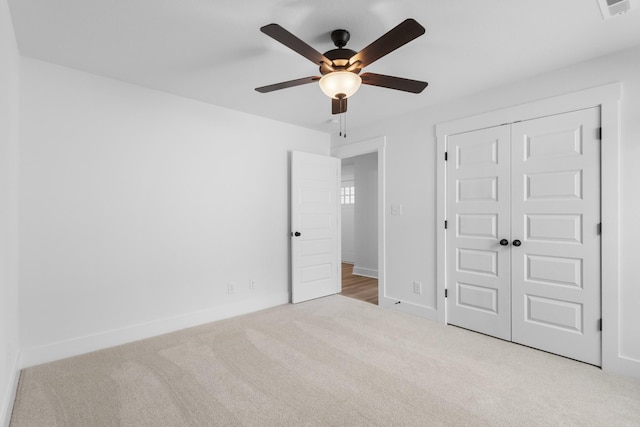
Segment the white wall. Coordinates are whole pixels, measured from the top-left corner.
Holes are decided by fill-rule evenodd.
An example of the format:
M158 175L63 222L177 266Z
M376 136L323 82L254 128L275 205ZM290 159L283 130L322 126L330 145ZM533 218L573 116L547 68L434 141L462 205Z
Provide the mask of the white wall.
M354 220L355 206L354 204L343 204L341 207L341 259L343 263L355 264L355 224Z
M341 258L342 262L353 264L355 259L355 241L354 216L355 210L353 204L349 203L350 204L341 204ZM353 175L353 164L346 164L342 163L341 186L342 188L354 186Z
M386 166L386 207L388 213L392 204L403 204L403 214L399 216L387 216L386 296L407 303L401 305L429 311L437 308L436 291L436 229L442 224L436 224L436 162L442 160L436 158L435 124L593 87L617 81L622 82L620 129L620 289L619 315L620 329L620 356L630 363L628 373L640 377L640 271L637 267L638 254L637 243L640 239L640 201L637 190L640 179L640 170L637 166L640 155L640 47L628 50L552 72L527 80L484 91L476 95L374 125L350 130L350 141L360 141L383 135L387 137ZM423 295L412 293L412 284L414 280L423 282ZM334 146L344 144L344 140L336 137L333 141ZM419 96L430 96L428 89Z
M19 57L8 7L6 0L0 0L0 425L8 425L17 381L18 367L18 260L17 256L18 248L18 137L19 79Z
M354 228L355 232L355 251L354 274L378 278L378 249L377 245L378 221L378 204L377 153L370 153L354 157L355 195Z
M353 204L341 204L341 254L342 262L351 263L355 263L355 226L354 221L355 209ZM354 186L354 163L350 160L347 161L343 160L341 167L341 186L343 187L347 186L350 187Z
M20 338L23 362L26 366L273 305L288 302L289 264L289 151L296 150L322 154L330 152L328 135L228 110L42 62L24 58L21 70L20 226ZM228 283L235 284L235 294L228 295ZM256 282L256 290L249 289L250 279Z
M344 184L344 182L350 182L354 181L355 177L354 166L352 159L343 159L341 166L341 180Z

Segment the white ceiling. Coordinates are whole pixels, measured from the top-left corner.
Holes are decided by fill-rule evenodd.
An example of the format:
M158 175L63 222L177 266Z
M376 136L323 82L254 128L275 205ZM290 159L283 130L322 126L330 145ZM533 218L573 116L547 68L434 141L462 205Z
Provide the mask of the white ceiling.
M321 52L334 48L328 36L333 29L343 28L351 32L348 48L358 51L408 17L414 18L426 28L426 34L367 67L366 71L428 81L430 85L419 95L364 85L349 101L349 127L354 127L443 102L612 52L640 45L640 12L637 8L618 17L603 21L597 0L217 0L9 0L19 48L23 55L222 106L326 132L336 132L337 124L331 123L330 102L315 83L265 94L256 93L255 87L319 74L314 64L259 31L259 27L273 22L278 23Z

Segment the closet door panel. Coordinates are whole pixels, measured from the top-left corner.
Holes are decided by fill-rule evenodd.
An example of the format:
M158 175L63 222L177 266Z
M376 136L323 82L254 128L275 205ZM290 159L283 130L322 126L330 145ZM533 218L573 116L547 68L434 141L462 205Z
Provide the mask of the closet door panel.
M510 262L509 247L498 244L501 239L509 239L510 159L509 149L510 133L509 125L450 136L448 140L447 215L448 219L447 242L447 287L449 294L447 301L447 313L448 323L477 331L503 339L511 339L510 312Z
M601 361L600 333L598 326L601 313L600 296L600 237L598 233L600 218L600 142L598 134L600 112L598 108L584 110L512 124L512 212L511 229L512 239L521 241L521 246L512 246L512 341L598 365Z

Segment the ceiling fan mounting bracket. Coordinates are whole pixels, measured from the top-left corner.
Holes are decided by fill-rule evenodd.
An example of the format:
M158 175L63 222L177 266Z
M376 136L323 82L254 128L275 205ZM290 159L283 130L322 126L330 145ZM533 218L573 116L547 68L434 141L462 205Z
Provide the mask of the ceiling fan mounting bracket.
M349 31L342 29L337 29L331 32L331 39L336 47L340 48L339 49L344 47L350 39L350 35Z

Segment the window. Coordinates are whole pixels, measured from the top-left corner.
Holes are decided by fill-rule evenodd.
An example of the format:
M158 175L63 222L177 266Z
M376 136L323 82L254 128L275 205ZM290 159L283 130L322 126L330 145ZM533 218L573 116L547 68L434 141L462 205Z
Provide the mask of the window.
M351 186L345 186L341 187L341 203L342 205L349 204L354 204L355 202L355 188L352 184Z

